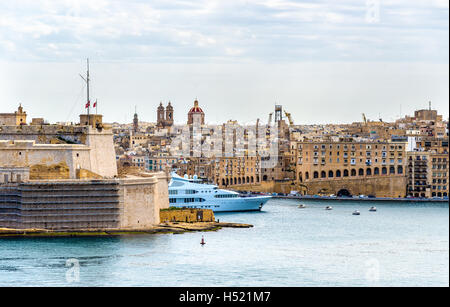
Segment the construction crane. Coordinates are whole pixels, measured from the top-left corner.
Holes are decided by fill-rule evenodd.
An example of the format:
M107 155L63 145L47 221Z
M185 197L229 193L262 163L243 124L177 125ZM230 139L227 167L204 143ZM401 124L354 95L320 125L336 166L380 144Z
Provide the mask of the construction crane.
M289 113L285 111L284 112L286 116L287 117L288 117L289 122L292 127L294 124L293 120L292 119L291 113Z

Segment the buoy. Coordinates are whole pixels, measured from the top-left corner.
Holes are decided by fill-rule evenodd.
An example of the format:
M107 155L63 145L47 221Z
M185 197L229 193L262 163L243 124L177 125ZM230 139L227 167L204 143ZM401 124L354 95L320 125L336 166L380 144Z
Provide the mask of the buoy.
M204 238L203 235L200 243L202 246L206 244L205 240L204 242Z

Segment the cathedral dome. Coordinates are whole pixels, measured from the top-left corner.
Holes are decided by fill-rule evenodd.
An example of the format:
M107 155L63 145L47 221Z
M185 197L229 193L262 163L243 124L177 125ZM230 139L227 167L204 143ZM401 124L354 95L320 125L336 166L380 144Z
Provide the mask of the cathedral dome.
M189 114L199 113L203 114L204 113L202 109L199 106L199 104L197 100L195 100L194 103L194 107L191 108L189 112Z

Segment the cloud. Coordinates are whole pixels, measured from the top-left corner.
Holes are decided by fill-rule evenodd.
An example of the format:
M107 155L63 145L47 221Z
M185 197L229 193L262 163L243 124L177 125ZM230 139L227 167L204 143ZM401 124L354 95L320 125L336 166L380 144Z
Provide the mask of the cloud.
M393 0L371 1L379 4L379 19L374 23L367 23L366 16L369 5L363 0L323 1L263 0L233 0L229 1L211 0L187 1L101 0L97 1L79 0L1 0L0 8L0 60L17 61L73 61L89 55L96 55L100 61L196 62L237 60L237 55L241 60L274 61L346 61L349 57L354 61L437 61L448 62L448 1L434 0ZM421 41L431 42L430 48L423 48Z

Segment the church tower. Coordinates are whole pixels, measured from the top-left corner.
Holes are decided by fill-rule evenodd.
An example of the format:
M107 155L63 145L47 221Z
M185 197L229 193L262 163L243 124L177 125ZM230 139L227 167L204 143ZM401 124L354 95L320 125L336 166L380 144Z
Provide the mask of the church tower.
M174 119L173 114L174 111L170 101L169 102L166 108L166 112L165 125L171 127L169 126L173 126Z
M139 124L138 117L136 109L135 112L133 120L133 129L135 133L137 133L139 129Z
M157 125L158 127L162 127L164 126L165 116L165 109L161 101L160 104L158 108L157 109Z

